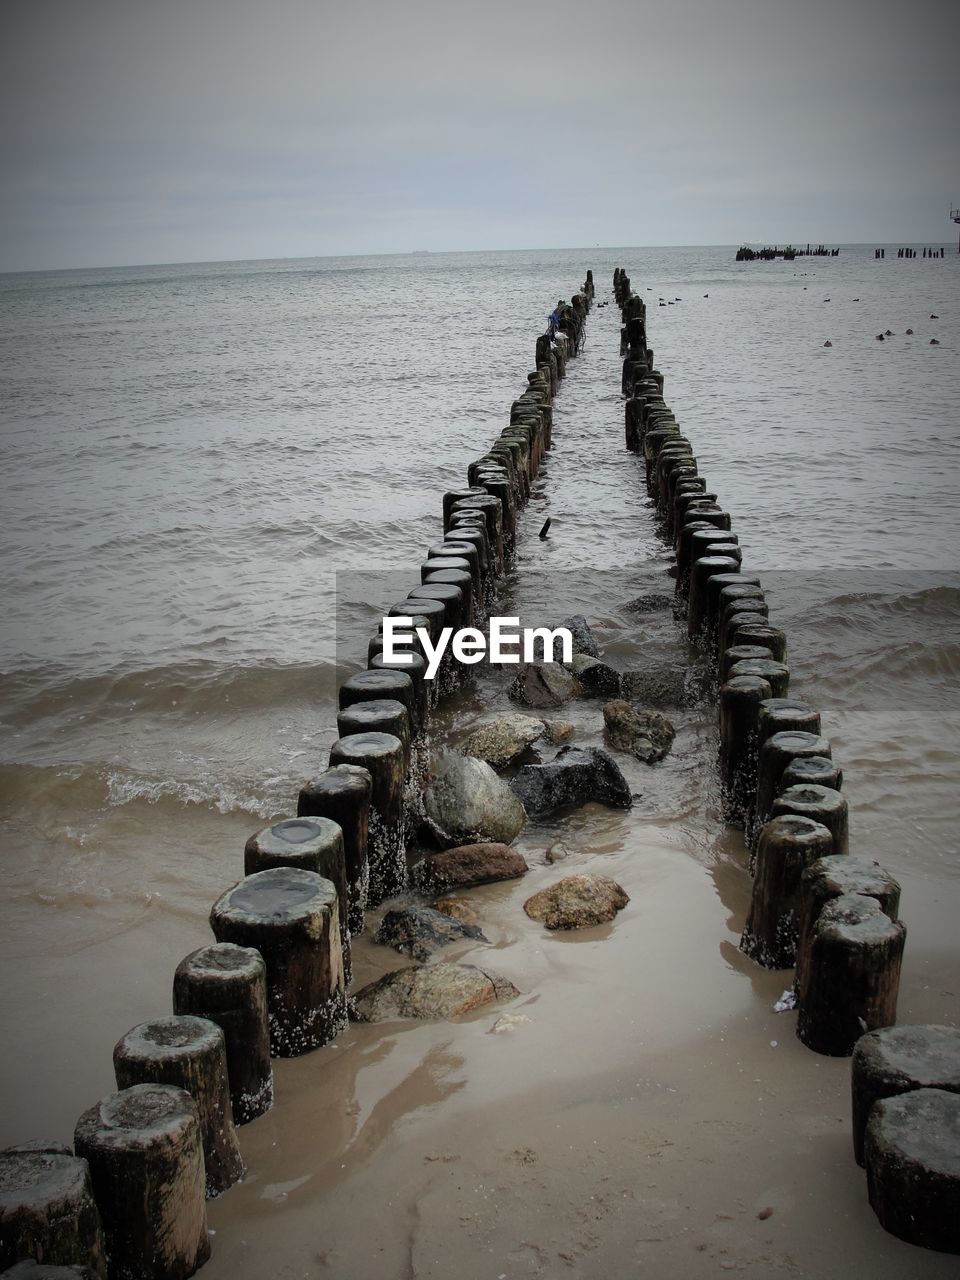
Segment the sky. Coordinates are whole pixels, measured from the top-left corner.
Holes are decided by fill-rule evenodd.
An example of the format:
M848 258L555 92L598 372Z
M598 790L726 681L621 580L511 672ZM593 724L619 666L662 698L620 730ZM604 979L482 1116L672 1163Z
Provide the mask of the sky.
M960 203L960 5L938 0L551 0L54 0L4 0L0 13L0 271L108 265L448 250L824 241L956 246L949 210Z

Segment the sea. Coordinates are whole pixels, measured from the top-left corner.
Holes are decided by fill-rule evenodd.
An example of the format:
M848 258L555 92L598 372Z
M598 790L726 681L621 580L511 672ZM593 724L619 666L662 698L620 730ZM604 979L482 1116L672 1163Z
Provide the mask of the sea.
M335 732L337 672L364 666L367 638L393 599L341 587L358 575L395 574L415 585L426 547L440 536L440 502L507 422L551 310L593 271L597 303L557 401L555 446L521 523L513 589L527 582L586 616L615 658L642 636L643 618L624 606L642 591L673 590L639 465L624 449L618 318L610 284L619 265L648 304L648 335L670 404L738 533L747 566L765 575L773 618L788 632L794 688L816 704L844 770L855 850L902 875L914 981L957 995L942 965L953 952L960 895L960 256L898 259L895 246L842 245L838 256L737 264L734 247L608 248L207 263L17 274L0 277L0 389L4 480L0 529L0 959L3 965L0 1142L69 1135L74 1116L111 1085L110 1046L133 1023L159 1012L178 956L205 942L208 907L240 874L243 839L270 819L289 814L301 781L322 769ZM669 782L670 813L705 836L684 849L706 866L716 854L717 804L704 779L715 743L715 694L708 690L686 768ZM656 816L657 787L649 787L638 823ZM483 692L465 697L465 713L483 718Z

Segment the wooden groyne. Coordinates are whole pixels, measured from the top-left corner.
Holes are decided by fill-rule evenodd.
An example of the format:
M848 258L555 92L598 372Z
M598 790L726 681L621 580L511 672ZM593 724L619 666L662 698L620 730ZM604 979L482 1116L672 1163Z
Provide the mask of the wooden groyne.
M384 660L383 626L368 644L368 669L343 681L338 692L338 732L326 769L303 784L288 817L252 834L243 851L243 876L213 904L209 917L214 940L190 953L171 975L174 1012L133 1027L113 1049L117 1092L96 1102L78 1119L72 1148L41 1141L0 1152L0 1270L5 1274L124 1280L187 1280L211 1255L205 1200L225 1193L245 1174L237 1129L272 1108L274 1097L271 1058L299 1056L331 1043L346 1027L351 1010L351 940L364 930L366 909L410 888L409 836L418 821L429 721L443 698L458 686L459 670L450 658L430 681L423 647L411 641L401 662ZM534 366L510 407L508 420L486 451L468 466L464 487L442 495L442 522L406 598L395 606L383 601L384 616L408 616L435 640L444 626L462 627L483 621L513 560L517 519L552 441L554 400L583 343L586 319L595 295L590 271L580 290L552 313L548 329L534 343Z
M759 966L775 969L795 967L795 981L781 1007L797 1007L797 1037L815 1053L853 1057L854 1154L866 1166L869 1200L885 1229L914 1244L960 1253L960 1032L937 1026L895 1027L897 998L906 931L899 917L900 885L868 856L850 854L842 771L822 730L820 710L791 694L787 636L775 624L759 577L746 570L733 522L700 470L694 448L668 407L646 335L646 309L622 268L614 273L614 290L621 309L626 446L644 458L647 486L676 557L676 613L713 671L719 690L719 769L726 820L744 831L752 877L751 903L740 947Z
M808 243L805 249L799 249L791 245L781 246L766 246L760 249L755 249L746 245L741 246L736 253L735 261L772 261L778 258L790 261L800 257L838 257L840 252L839 248L830 248L820 245L813 247Z

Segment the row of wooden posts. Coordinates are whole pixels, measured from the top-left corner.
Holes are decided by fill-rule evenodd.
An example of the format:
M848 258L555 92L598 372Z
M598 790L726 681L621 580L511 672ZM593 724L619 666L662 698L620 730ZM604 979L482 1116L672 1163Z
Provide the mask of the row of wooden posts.
M0 1152L0 1269L3 1277L108 1277L112 1280L186 1280L211 1254L205 1200L224 1192L245 1173L236 1128L263 1114L273 1103L272 1057L297 1056L327 1044L347 1026L351 938L363 931L366 909L408 889L407 830L417 811L430 712L458 680L452 658L433 681L425 680L426 658L418 643L410 645L411 664L384 661L382 629L369 641L367 669L344 680L338 691L338 731L327 769L300 789L296 815L252 834L244 849L244 878L215 902L209 918L216 942L189 954L175 970L172 1015L138 1025L113 1050L118 1092L99 1101L77 1121L73 1148L32 1142ZM559 309L559 325L536 340L535 367L511 408L509 421L484 455L469 464L466 487L443 494L443 536L428 547L417 585L387 615L410 617L436 641L443 626L461 627L483 619L513 554L517 518L551 442L553 398L579 348L595 292L590 271L579 293Z
M793 990L785 1004L797 1005L797 1035L812 1051L835 1056L853 1055L854 1144L856 1159L867 1166L870 1201L885 1227L906 1240L940 1249L960 1251L960 1034L950 1027L895 1027L897 1000L906 929L899 918L900 885L872 859L849 856L848 805L842 793L842 772L822 731L820 710L790 694L786 634L772 623L760 578L743 570L741 549L729 516L699 470L693 447L664 400L662 379L647 343L645 306L621 268L614 273L614 291L621 310L626 446L644 457L647 485L675 554L678 615L685 616L688 638L711 662L719 684L719 762L725 818L743 829L754 885L740 947L763 968L795 969ZM927 1155L903 1154L922 1109ZM953 1144L937 1150L938 1135L948 1134ZM953 1212L939 1212L952 1195Z

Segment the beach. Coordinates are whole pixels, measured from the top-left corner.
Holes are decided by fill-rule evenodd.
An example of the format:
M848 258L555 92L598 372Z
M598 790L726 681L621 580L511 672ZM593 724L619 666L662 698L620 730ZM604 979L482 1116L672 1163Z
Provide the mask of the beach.
M620 261L648 303L648 331L668 396L790 641L791 690L820 708L851 809L851 851L879 861L901 880L907 936L898 1021L957 1023L960 969L953 938L960 872L955 826L960 576L956 571L960 315L957 258L901 262L859 245L832 259L734 264L732 248L422 256L5 277L3 342L13 370L6 431L11 507L3 535L8 608L2 653L5 1026L0 1139L68 1139L79 1111L112 1089L111 1046L134 1023L168 1012L173 968L206 940L209 905L240 876L246 836L292 810L300 784L324 768L335 731L335 682L365 664L366 639L438 534L440 502L505 418L551 307L591 266L602 301ZM599 1276L624 1264L664 1275L952 1275L951 1258L910 1248L879 1229L850 1149L849 1061L814 1055L795 1038L795 1014L772 1011L791 974L758 969L737 950L751 891L741 834L723 825L716 771L716 694L702 678L699 698L674 712L675 748L657 767L619 758L636 800L625 813L589 805L552 823L529 823L516 844L532 868L523 880L470 891L488 943L449 949L449 957L497 968L521 994L454 1023L355 1025L322 1051L278 1064L275 1109L240 1132L248 1177L209 1207L214 1253L204 1275ZM555 404L554 445L519 525L517 556L497 611L556 622L572 611L586 615L607 659L622 671L675 660L699 668L666 605L638 614L632 602L671 593L670 551L659 536L638 460L624 451L617 311L599 307ZM570 869L614 876L631 900L611 925L554 935L523 915L522 902ZM472 726L509 706L503 673L482 673L448 702L432 728L432 747L457 746ZM368 932L354 944L354 988L401 963ZM579 741L602 741L599 703L582 700L563 710ZM558 867L543 856L558 838L571 852Z

